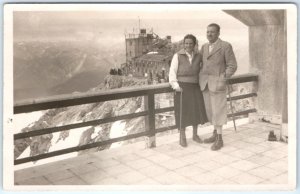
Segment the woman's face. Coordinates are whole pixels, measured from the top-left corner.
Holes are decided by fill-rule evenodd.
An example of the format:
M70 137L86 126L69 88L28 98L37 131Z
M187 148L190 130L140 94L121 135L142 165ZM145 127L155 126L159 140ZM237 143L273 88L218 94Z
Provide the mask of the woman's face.
M186 51L190 53L194 50L195 44L192 39L185 39L184 43L184 47Z

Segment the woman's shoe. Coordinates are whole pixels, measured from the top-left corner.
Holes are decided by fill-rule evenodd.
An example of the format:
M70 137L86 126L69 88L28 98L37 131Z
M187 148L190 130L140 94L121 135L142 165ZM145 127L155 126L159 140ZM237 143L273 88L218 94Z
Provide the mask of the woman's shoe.
M193 135L193 138L192 138L195 142L199 143L203 143L203 140L197 135Z
M197 128L195 127L193 127L193 138L192 139L198 143L203 143L203 141L197 134Z

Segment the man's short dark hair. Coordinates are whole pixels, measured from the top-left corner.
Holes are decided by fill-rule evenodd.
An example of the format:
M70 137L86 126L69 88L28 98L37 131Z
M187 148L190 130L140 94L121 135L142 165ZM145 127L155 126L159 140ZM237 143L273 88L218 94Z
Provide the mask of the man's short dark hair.
M209 27L215 27L219 33L220 31L220 26L219 25L215 23L212 23L207 26Z
M195 36L191 34L187 34L184 38L184 44L186 39L189 39L193 40L195 46L197 44L197 40Z

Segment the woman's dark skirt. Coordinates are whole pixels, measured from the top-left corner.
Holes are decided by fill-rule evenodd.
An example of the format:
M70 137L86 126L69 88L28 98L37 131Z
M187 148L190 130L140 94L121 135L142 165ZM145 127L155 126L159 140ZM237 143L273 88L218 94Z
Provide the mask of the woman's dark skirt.
M187 83L179 82L179 84L183 91L182 94L182 109L181 122L181 126L180 123L180 92L176 92L174 104L175 109L175 113L176 125L178 126L178 130L180 127L183 128L189 126L194 126L199 124L203 124L207 122L208 122L205 107L203 96L198 83Z

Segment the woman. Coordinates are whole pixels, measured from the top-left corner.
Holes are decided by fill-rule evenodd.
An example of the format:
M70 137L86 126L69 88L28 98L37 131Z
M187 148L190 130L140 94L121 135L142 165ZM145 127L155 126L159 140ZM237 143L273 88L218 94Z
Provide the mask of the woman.
M189 34L184 37L184 47L185 48L174 54L171 64L169 74L169 81L172 87L176 92L174 105L175 107L175 112L176 124L180 131L180 146L186 147L187 145L185 131L185 127L193 125L193 140L199 143L203 142L197 134L197 130L198 124L205 124L208 120L206 114L203 96L200 89L198 79L199 81L199 76L200 66L202 61L202 57L200 53L195 51L195 47L197 42L196 37L190 34Z

